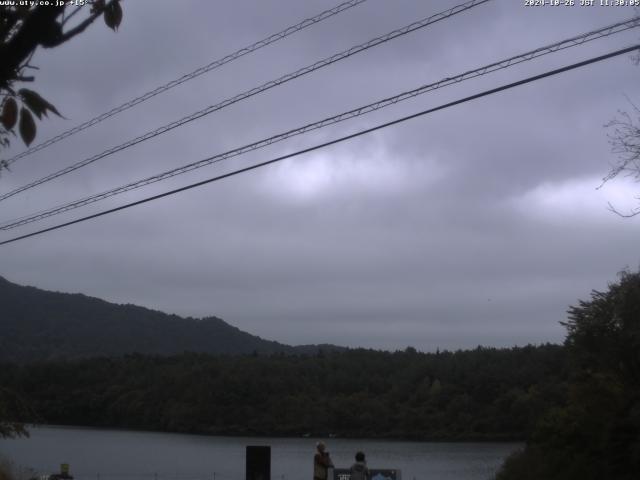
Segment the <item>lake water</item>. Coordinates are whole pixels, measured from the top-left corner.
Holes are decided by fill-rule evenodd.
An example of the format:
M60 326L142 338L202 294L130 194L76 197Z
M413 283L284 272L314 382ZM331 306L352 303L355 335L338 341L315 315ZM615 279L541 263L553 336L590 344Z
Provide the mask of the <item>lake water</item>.
M312 476L312 461L316 439L302 438L269 438L223 437L59 427L44 427L30 429L31 437L27 439L0 439L0 456L10 460L19 468L30 467L40 473L58 472L60 463L69 463L71 474L78 480L240 480L245 479L245 446L250 445L271 445L272 480L310 480ZM455 479L460 480L486 480L491 478L506 456L521 445L514 443L431 443L367 440L325 439L336 467L349 467L357 450L365 451L369 468L392 468L401 470L403 480Z

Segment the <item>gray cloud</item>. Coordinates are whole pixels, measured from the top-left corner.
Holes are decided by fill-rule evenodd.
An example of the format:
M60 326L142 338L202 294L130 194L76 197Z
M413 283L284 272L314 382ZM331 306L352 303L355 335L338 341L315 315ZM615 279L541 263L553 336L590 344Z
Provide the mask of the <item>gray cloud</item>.
M216 315L251 333L289 343L330 342L380 348L467 348L479 344L500 346L563 340L562 320L568 306L614 279L618 269L638 266L637 220L622 221L606 210L607 201L627 198L637 186L620 181L595 190L612 160L603 126L631 98L638 98L638 68L625 58L619 58L443 111L356 140L196 190L1 248L0 274L13 281L61 291L81 292L121 303L129 302L185 315ZM633 11L601 7L525 8L518 2L494 2L407 36L233 106L1 204L2 218L11 218L89 194L210 155L421 85L625 18ZM333 5L318 1L273 4L245 0L226 5L208 2L139 2L125 4L125 19L117 35L99 24L63 48L38 53L38 88L72 120L51 120L38 125L40 141L172 78ZM453 2L371 2L185 85L24 160L0 180L0 189L7 190L340 50L449 7ZM45 222L49 225L285 153L636 42L640 35L632 31L426 95L366 117L341 124Z

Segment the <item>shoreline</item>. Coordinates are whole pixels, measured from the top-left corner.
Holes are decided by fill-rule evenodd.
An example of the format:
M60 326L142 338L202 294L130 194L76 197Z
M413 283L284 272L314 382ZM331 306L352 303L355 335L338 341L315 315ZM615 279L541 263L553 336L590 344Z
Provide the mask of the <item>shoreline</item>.
M397 436L348 436L325 434L327 435L295 435L244 433L221 433L198 431L180 431L156 430L140 428L97 425L45 424L26 424L27 430L36 429L48 429L91 430L155 434L188 435L196 436L228 438L254 438L258 439L267 438L300 440L321 439L330 441L337 440L353 440L394 442L423 443L459 444L464 443L473 444L494 443L492 444L525 443L525 439L521 438L500 436L472 438L468 437L461 438L449 437L416 438ZM29 437L18 437L24 439Z

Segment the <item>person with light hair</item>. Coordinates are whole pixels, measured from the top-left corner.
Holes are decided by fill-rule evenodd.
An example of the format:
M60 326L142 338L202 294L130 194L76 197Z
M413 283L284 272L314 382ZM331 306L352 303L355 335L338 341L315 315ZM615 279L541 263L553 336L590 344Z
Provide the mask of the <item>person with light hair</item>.
M328 451L326 450L326 446L324 442L320 441L316 444L316 452L314 456L314 467L313 480L328 480L328 469L334 467Z

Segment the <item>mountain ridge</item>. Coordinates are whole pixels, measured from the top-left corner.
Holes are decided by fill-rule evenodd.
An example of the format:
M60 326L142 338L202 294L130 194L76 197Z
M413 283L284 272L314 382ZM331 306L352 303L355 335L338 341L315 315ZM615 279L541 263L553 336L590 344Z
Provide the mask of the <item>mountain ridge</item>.
M215 316L209 316L201 318L183 317L132 304L118 304L80 293L63 293L15 284L0 275L0 361L22 363L27 362L123 355L137 353L165 356L188 352L231 355L256 353L261 354L314 354L320 349L342 349L332 345L313 345L293 346L251 335Z

